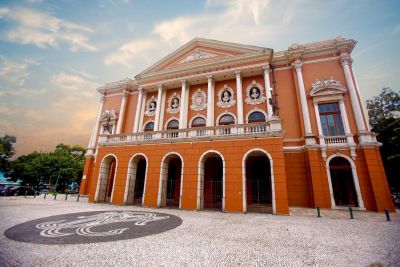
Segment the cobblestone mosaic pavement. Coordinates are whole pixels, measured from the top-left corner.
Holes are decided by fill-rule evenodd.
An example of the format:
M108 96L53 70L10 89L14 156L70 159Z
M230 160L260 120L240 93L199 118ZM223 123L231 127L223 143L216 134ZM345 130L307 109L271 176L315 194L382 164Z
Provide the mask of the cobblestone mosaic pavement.
M258 214L238 214L215 212L203 212L116 206L103 204L94 204L78 202L71 198L66 201L61 197L56 200L39 198L7 197L0 199L0 232L4 233L7 229L28 221L64 214L85 212L136 211L174 215L182 219L182 223L179 227L157 234L145 236L139 238L97 243L61 245L61 244L50 245L21 242L8 239L3 233L0 237L0 266L113 266L288 266L366 266L377 261L387 266L399 266L400 258L400 214L391 214L392 221L387 222L384 214L358 211L354 212L355 219L350 221L348 211L342 210L321 210L322 218L317 218L314 209L291 208L291 216L282 216Z

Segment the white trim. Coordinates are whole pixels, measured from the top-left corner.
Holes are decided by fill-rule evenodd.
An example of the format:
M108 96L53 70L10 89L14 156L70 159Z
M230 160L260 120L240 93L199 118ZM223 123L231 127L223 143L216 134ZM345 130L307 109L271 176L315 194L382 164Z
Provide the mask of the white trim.
M183 186L184 170L184 162L183 158L179 153L174 151L175 152L170 152L165 155L161 161L160 168L159 185L157 203L157 207L161 208L162 194L162 190L163 180L165 177L163 172L164 166L163 166L165 159L166 161L169 156L175 155L179 157L181 161L181 177L180 190L179 205L179 209L181 209L182 201ZM168 174L168 173L166 173L165 175L167 178ZM169 159L168 162L169 164Z
M167 130L167 127L170 121L171 122L173 120L177 120L179 124L179 118L177 118L174 116L170 118L165 122L164 126L164 130Z
M195 115L190 119L189 124L189 128L192 128L192 123L194 120L195 119L200 117L204 119L207 125L207 119L204 115L198 114Z
M142 200L142 206L144 203L145 195L147 179L148 167L148 159L145 154L141 153L136 153L130 158L128 168L126 180L124 196L124 204L127 204L128 194L129 190L129 186L131 182L136 182L137 164L139 162L135 162L136 166L132 166L133 162L133 160L137 160L134 158L140 157L140 156L144 158L146 162L145 176L144 180L144 184ZM135 172L134 173L130 173L131 169L132 168L136 168ZM129 179L130 174L131 175L135 175L135 177L131 179ZM134 189L133 187L133 195L134 193L135 187Z
M234 120L234 124L237 124L237 120L236 116L232 113L227 111L226 109L225 111L219 114L216 120L216 126L219 126L219 121L221 117L225 115L229 115L233 116Z
M203 153L200 157L198 165L198 169L197 200L197 210L202 210L204 205L202 198L204 201L204 197L200 197L204 194L204 186L202 188L202 183L204 184L204 172L205 156L208 154L213 154L211 153L217 154L220 156L223 164L223 175L222 180L223 186L222 207L222 211L225 211L225 199L226 183L226 179L225 175L226 171L225 169L226 167L226 163L223 154L216 150L207 150L207 151Z
M331 160L336 157L342 157L346 159L350 164L352 173L353 181L357 196L357 200L359 208L364 208L364 204L363 201L359 184L357 172L355 163L354 162L351 158L345 155L338 153L337 153L328 157L326 161L326 168L329 188L331 200L331 208L335 208L336 206L333 190L332 182L331 180L330 167L329 165Z
M113 179L114 179L113 184L112 192L111 194L110 203L112 203L114 191L116 179L116 176L118 168L118 159L115 154L110 153L106 155L105 155L102 160L100 165L98 177L96 189L95 198L95 202L98 202L99 193L101 180L103 179L101 176L102 167L105 159L110 156L114 157L115 161L116 159L116 164L115 171ZM105 197L106 199L106 196Z
M246 114L246 118L245 122L248 123L249 121L249 116L254 112L258 112L262 113L265 117L265 122L267 122L268 117L267 113L263 110L257 107L255 107Z
M272 213L276 215L276 209L275 188L274 173L273 164L273 160L271 155L265 150L261 148L253 148L245 153L242 160L242 182L243 208L243 212L247 212L247 197L246 176L246 162L249 155L254 152L261 152L265 154L269 160L270 166L271 183L272 199Z

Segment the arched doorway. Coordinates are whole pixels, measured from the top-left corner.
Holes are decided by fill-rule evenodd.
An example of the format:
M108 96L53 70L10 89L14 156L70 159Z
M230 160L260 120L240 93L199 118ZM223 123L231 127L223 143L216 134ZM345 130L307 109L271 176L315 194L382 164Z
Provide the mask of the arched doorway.
M352 170L352 167L350 163L346 158L339 156L332 158L329 162L329 169L331 186L334 200L336 206L340 206L359 207L358 195Z
M225 207L225 171L224 160L221 153L214 151L208 151L201 156L199 163L198 193L197 206L198 210L210 210L223 211Z
M115 155L107 155L102 161L100 168L98 181L95 199L96 202L104 202L108 203L112 202L112 197L117 165L117 161Z
M135 154L130 161L128 169L127 179L124 197L124 203L127 205L143 205L144 199L145 188L145 184L147 173L147 160L144 154Z
M255 149L246 153L243 159L243 200L244 212L269 213L274 214L274 197L273 184L272 161L268 153L261 149Z
M182 158L179 154L175 153L168 153L163 159L161 163L160 180L158 198L158 207L177 208L181 208L180 198L181 200L181 185L183 177L183 162Z

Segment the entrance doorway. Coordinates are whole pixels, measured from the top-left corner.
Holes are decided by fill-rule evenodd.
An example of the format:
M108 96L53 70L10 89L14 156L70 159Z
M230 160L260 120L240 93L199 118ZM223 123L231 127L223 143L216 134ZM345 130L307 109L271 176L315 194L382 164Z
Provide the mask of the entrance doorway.
M130 160L127 178L127 183L125 191L125 201L126 205L134 205L139 206L143 205L144 199L145 185L146 175L147 161L144 155L140 154L134 157Z
M334 157L329 163L329 168L331 181L335 204L337 206L359 207L358 198L354 182L354 179L351 166L348 160L343 157Z
M180 156L176 154L171 154L164 158L161 164L160 189L159 187L158 207L176 208L180 208L181 185L182 177L182 160Z
M112 200L112 196L113 190L116 171L116 163L117 165L116 158L112 155L107 155L103 160L101 164L99 175L99 177L96 194L95 199L96 202L103 202L110 203Z
M248 156L246 160L246 164L245 168L246 174L246 196L247 212L266 213L272 213L272 192L271 173L271 169L270 162L267 156L263 153L259 151L255 151Z
M199 164L200 166L198 190L198 210L205 210L224 211L224 163L222 155L217 152L209 152L201 157Z

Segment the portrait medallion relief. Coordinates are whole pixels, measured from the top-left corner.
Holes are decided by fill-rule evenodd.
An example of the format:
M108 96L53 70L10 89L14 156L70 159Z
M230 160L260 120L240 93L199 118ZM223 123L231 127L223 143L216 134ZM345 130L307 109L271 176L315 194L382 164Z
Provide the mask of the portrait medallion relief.
M260 84L255 81L252 82L252 83L248 85L246 89L246 93L247 97L245 101L247 104L251 104L254 105L262 103L266 101L266 97L264 95L264 89L261 84Z
M231 88L226 85L225 84L223 88L219 90L218 95L218 99L217 106L221 108L225 108L233 106L236 102L234 99L234 94L235 94L232 88Z
M153 96L146 102L146 106L145 115L148 116L154 116L155 114L155 113L157 106L157 102L154 96Z
M169 98L168 100L167 113L173 114L179 112L180 108L180 101L181 103L180 95L176 94L176 92L174 92Z
M198 111L202 110L207 108L207 97L206 93L199 88L192 96L192 101L191 110Z

